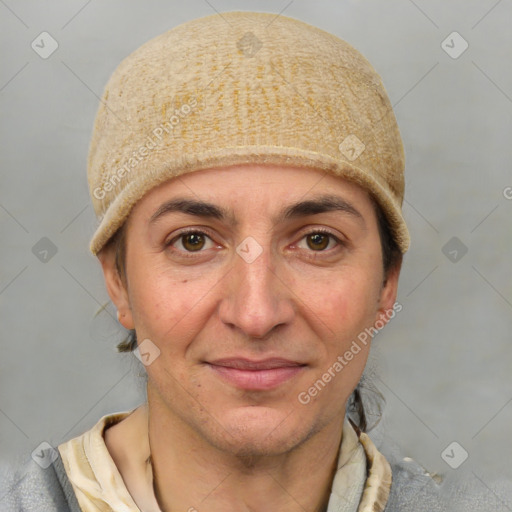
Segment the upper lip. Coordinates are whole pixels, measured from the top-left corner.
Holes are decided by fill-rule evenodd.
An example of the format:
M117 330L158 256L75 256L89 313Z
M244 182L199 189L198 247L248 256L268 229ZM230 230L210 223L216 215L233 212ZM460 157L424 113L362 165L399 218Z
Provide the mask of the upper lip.
M258 360L237 357L225 358L210 361L207 364L242 370L266 370L287 367L304 366L304 364L299 362L282 358L269 358L262 360Z

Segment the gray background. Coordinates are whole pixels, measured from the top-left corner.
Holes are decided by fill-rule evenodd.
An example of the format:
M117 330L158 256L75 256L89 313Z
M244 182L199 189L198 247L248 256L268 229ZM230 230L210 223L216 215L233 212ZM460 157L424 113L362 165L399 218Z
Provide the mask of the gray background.
M134 356L117 354L114 348L122 333L112 317L112 306L94 316L108 300L98 262L88 253L88 243L96 224L88 196L86 168L88 145L98 101L109 75L124 57L151 38L189 19L227 10L261 10L295 17L338 35L359 49L380 73L393 103L404 140L407 160L405 214L413 241L404 262L398 298L404 309L374 341L373 361L378 377L375 382L387 399L385 416L374 435L378 443L389 438L430 471L473 479L476 486L488 485L487 475L502 473L510 479L512 407L512 281L511 276L512 136L512 2L506 0L454 1L367 0L355 1L188 1L57 1L47 2L0 0L1 73L0 276L0 459L5 461L46 441L54 446L89 428L104 414L134 408L144 397ZM440 455L455 440L470 456L458 469L452 469ZM46 30L60 45L53 54L44 60L30 46ZM446 37L456 30L470 47L455 59L463 40ZM463 453L457 445L450 454L452 461L460 461Z

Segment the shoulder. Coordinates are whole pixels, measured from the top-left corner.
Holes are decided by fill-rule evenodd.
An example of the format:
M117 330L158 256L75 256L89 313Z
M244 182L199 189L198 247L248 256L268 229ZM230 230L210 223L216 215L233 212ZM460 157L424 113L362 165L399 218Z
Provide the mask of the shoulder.
M42 447L39 452L27 453L8 464L0 464L0 512L81 512L73 487L65 469L61 452L62 447L71 447L72 453L72 445L80 436L60 445L57 450L48 444ZM101 437L103 429L115 424L129 414L129 412L109 414L100 419L95 426L85 433L94 433Z
M416 462L409 458L404 458L400 460L390 461L392 473L392 483L390 493L385 512L398 512L408 510L427 510L430 512L436 512L440 509L438 505L441 486L434 476L430 474Z
M454 475L444 478L431 474L415 461L409 458L401 458L403 459L391 462L393 480L385 512L399 512L413 510L417 512L487 512L491 510L501 512L510 512L512 500L512 483L506 479L486 481L476 476L474 472Z
M71 512L80 511L70 483L67 479L58 450L53 450L52 455L53 462L41 465L37 464L30 455L20 458L16 461L2 467L0 474L0 511L5 512Z

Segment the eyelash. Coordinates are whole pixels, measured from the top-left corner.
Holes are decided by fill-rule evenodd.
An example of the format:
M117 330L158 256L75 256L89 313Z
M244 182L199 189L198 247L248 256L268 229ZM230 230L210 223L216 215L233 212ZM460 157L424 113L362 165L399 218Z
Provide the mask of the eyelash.
M317 228L303 234L300 240L303 240L304 238L313 234L320 234L327 235L337 243L336 247L332 249L317 251L311 251L315 258L317 253L325 253L345 245L345 243L329 231L323 228ZM164 244L166 248L171 247L174 243L187 235L192 234L205 235L212 240L213 238L209 232L202 229L189 228L182 231L180 233ZM171 249L174 251L178 251L186 258L194 258L204 250L194 251L185 251L178 249Z

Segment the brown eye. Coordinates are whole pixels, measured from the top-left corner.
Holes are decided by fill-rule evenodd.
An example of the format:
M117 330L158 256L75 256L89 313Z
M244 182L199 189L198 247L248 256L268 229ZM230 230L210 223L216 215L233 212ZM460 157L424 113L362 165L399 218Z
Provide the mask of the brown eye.
M184 248L188 251L193 252L201 250L205 244L205 236L201 233L193 232L191 233L187 233L181 236L182 244Z
M207 234L208 232L197 229L184 230L168 241L164 242L164 246L172 257L182 260L188 258L192 261L198 258L202 260L205 257L213 257L214 254L212 250L221 250L222 246L214 242L214 235Z
M308 247L313 250L324 250L328 246L331 236L324 233L312 233L306 236L307 242Z

